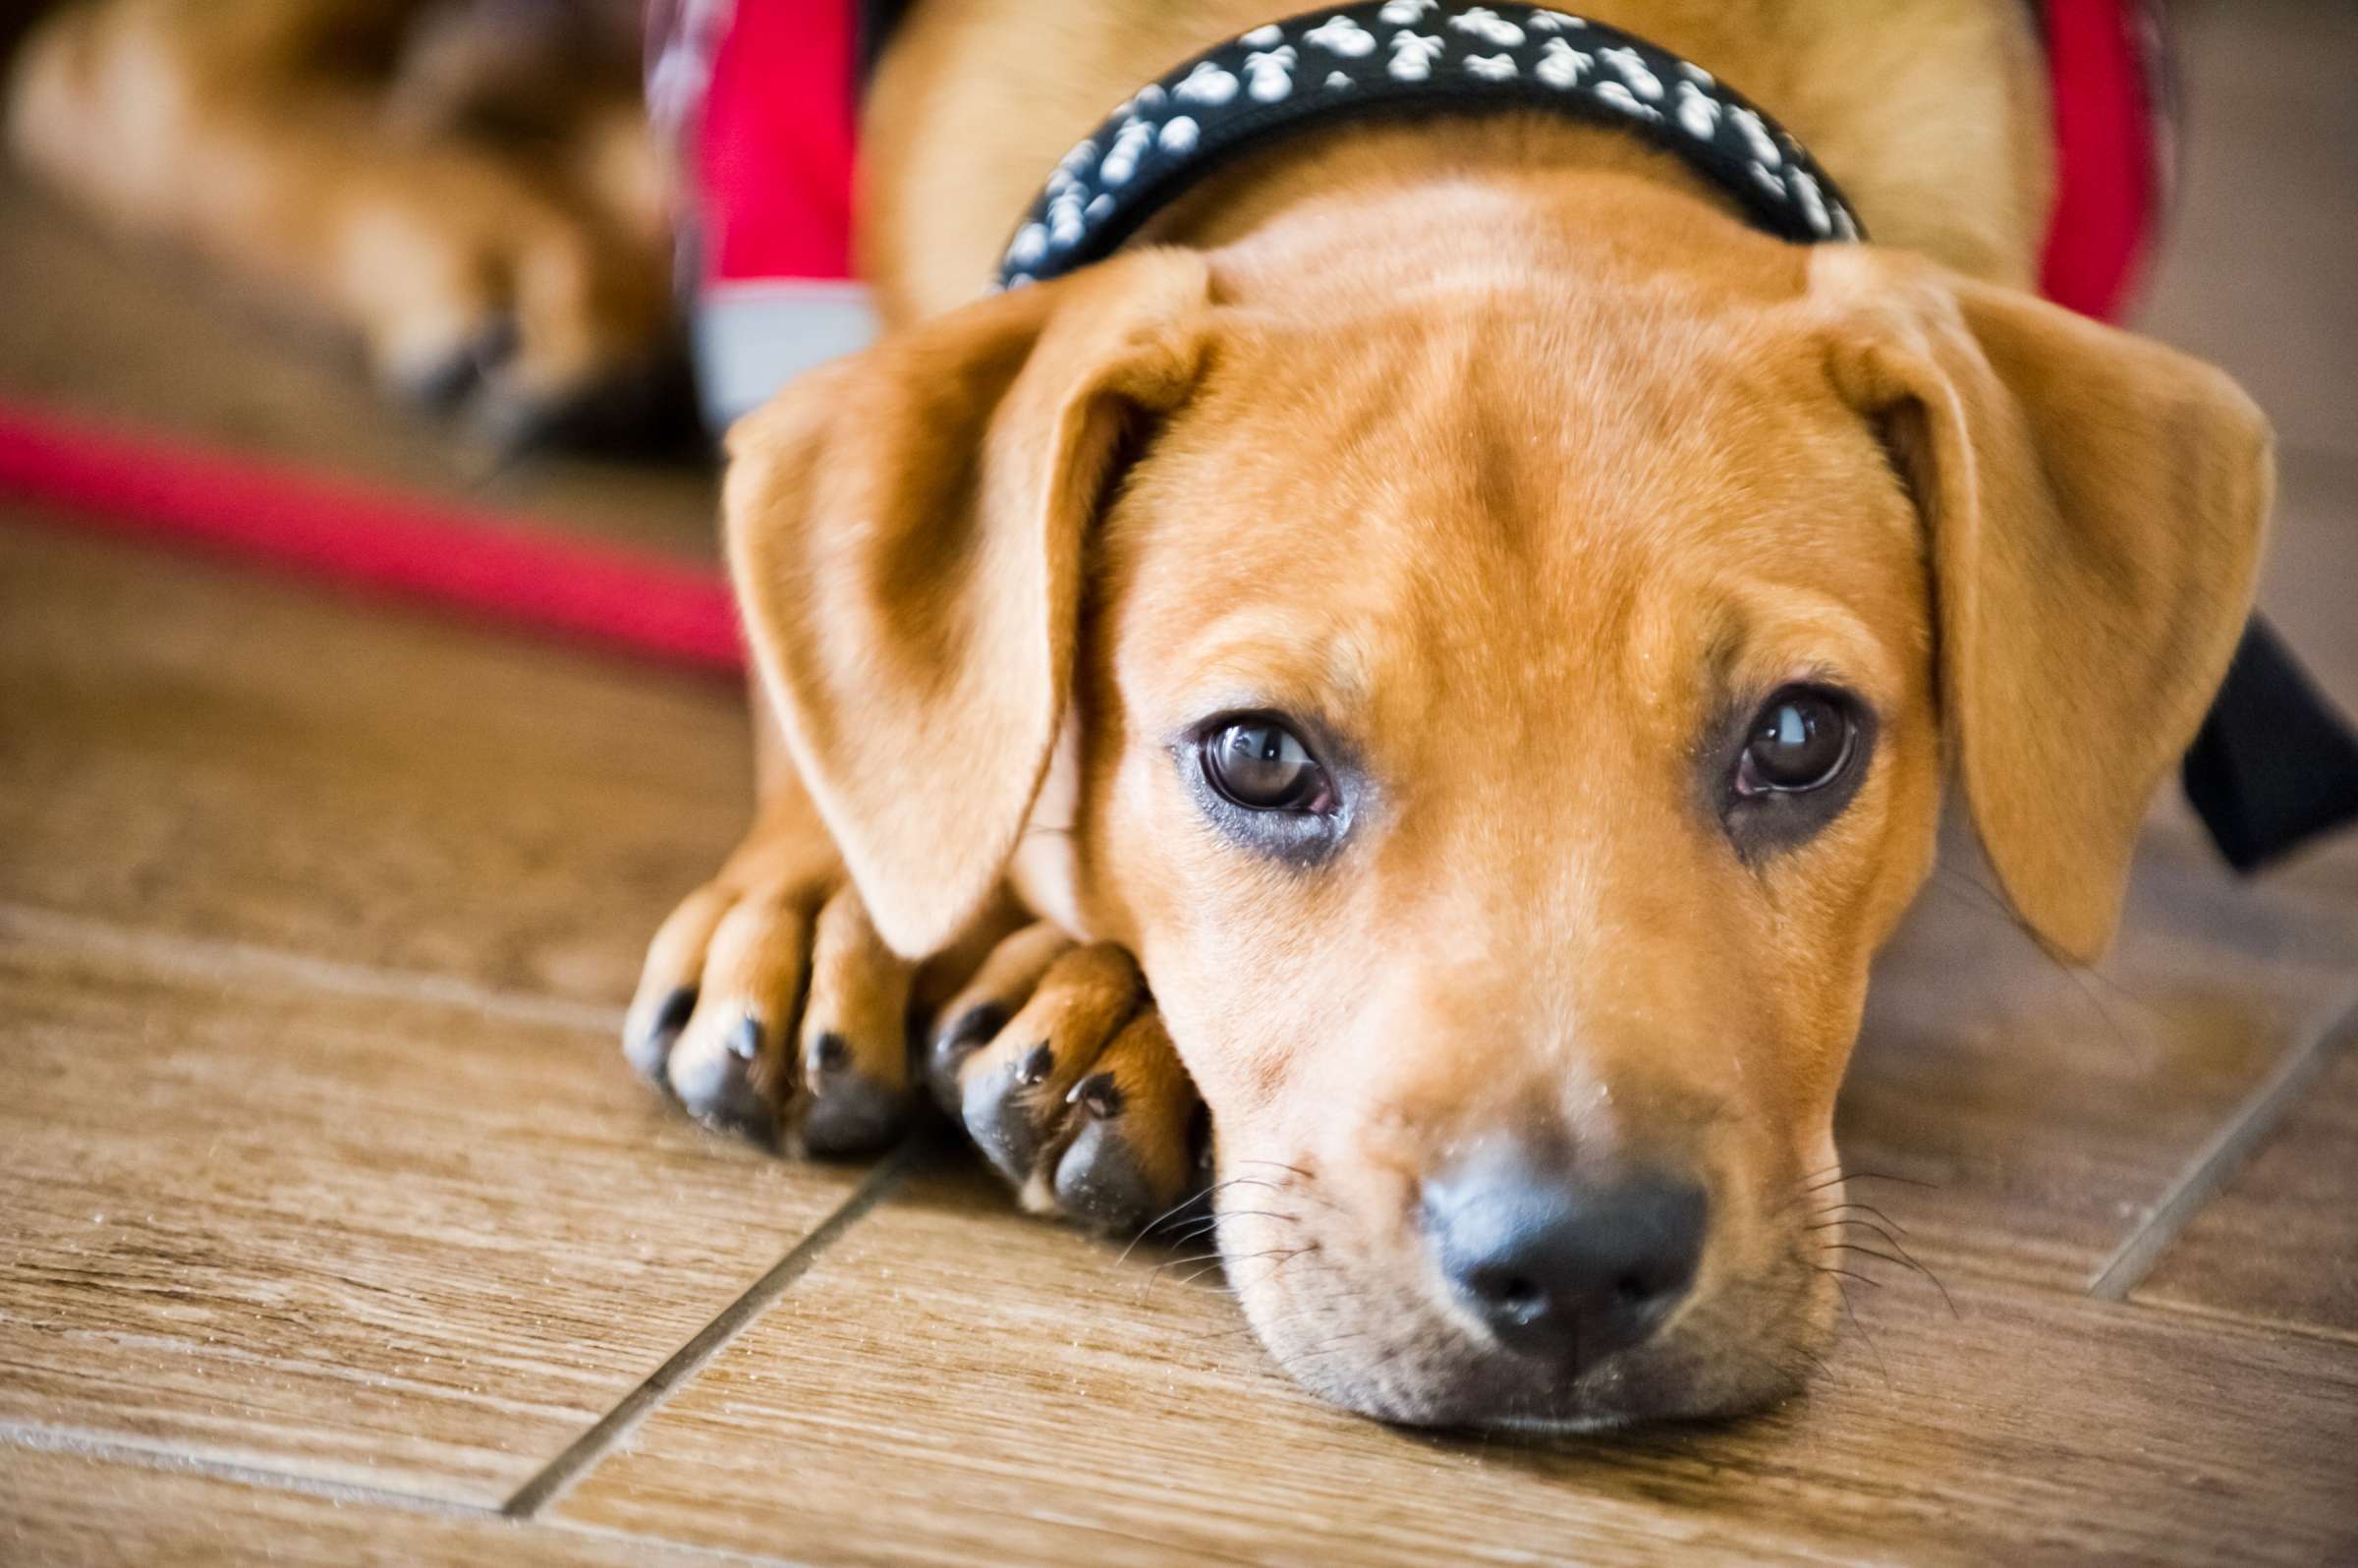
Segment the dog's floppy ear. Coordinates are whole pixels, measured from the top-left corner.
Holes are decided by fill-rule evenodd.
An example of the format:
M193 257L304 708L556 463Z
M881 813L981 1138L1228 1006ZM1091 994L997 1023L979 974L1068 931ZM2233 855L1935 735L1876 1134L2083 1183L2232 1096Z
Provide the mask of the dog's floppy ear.
M2052 948L2085 962L2099 956L2113 933L2138 826L2157 784L2189 745L2245 624L2273 483L2270 428L2258 409L2226 375L2186 356L1998 286L1972 281L1906 254L1840 245L1813 256L1813 295L1836 313L1829 361L1841 393L1881 428L1926 522L1938 644L1937 681L1951 755L1985 849L2018 914Z
M881 935L904 955L926 955L947 942L987 899L1015 847L1059 734L1074 655L1084 543L1128 430L1186 396L1201 358L1208 277L1200 256L1176 250L1142 250L1050 283L1021 288L916 325L806 376L732 430L724 505L731 570L759 671L799 766Z

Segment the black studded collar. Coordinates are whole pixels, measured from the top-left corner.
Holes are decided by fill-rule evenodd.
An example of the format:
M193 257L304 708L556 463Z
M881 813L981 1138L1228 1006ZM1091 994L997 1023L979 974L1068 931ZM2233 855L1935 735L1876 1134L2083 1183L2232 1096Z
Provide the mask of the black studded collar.
M1566 12L1526 5L1467 5L1438 0L1376 0L1264 25L1204 51L1140 89L1061 159L1019 225L1000 261L998 284L1009 288L1052 277L1111 254L1151 216L1220 164L1266 141L1351 117L1537 107L1623 129L1675 155L1733 198L1758 228L1796 243L1860 239L1863 228L1835 186L1790 134L1711 73L1636 36Z

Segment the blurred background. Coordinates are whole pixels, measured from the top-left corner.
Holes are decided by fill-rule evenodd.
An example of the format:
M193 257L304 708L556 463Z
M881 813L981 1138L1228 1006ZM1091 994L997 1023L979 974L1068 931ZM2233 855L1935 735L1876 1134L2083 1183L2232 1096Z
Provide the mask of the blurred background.
M2275 420L2282 446L2285 521L2268 581L2266 602L2333 692L2358 694L2358 649L2338 601L2349 557L2332 553L2348 531L2326 520L2351 515L2358 432L2358 8L2329 0L2180 0L2165 8L2177 34L2182 105L2174 217L2131 323L2223 365L2238 376ZM0 394L351 474L418 493L481 500L586 532L699 558L709 553L709 487L697 461L604 461L591 454L505 459L446 421L393 408L364 379L355 346L301 325L281 301L189 257L126 243L46 195L17 170L0 173ZM0 39L14 39L42 8L18 0L0 16Z

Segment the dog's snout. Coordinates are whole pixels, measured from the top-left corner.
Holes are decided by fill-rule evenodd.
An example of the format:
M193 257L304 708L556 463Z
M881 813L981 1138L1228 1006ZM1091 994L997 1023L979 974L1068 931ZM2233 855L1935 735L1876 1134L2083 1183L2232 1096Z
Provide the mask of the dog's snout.
M1645 1338L1668 1316L1692 1283L1704 1246L1708 1204L1700 1186L1667 1175L1634 1175L1596 1183L1522 1149L1487 1151L1424 1182L1422 1218L1432 1254L1449 1287L1483 1321L1505 1349L1542 1359L1583 1367Z

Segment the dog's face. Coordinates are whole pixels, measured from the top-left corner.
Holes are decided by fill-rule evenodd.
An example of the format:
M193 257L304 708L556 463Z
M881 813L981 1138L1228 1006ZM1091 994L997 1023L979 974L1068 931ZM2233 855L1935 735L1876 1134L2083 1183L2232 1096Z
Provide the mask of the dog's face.
M1781 1384L1830 1303L1822 1223L1834 1093L1860 1014L1867 962L1927 869L1939 791L1922 527L1871 429L1834 393L1702 308L1656 304L1643 334L1614 330L1629 302L1613 289L1546 287L1392 303L1359 321L1238 325L1104 519L1079 700L1081 909L1132 944L1214 1119L1232 1277L1263 1335L1308 1382L1361 1409L1420 1421L1711 1407ZM1545 1291L1550 1227L1575 1247L1585 1226L1662 1230L1616 1261L1602 1301L1557 1342L1511 1294Z
M1944 759L1956 766L2009 895L2049 941L2081 954L2103 944L2143 798L2189 733L2242 621L2265 488L2265 432L2230 386L2165 352L1908 265L1862 255L1810 265L1771 246L1749 279L1470 274L1285 309L1212 297L1200 259L1151 252L887 346L748 426L729 501L739 584L790 736L882 930L908 951L938 945L1008 866L1073 924L1131 946L1214 1121L1221 1249L1256 1329L1304 1383L1351 1408L1410 1422L1604 1421L1740 1409L1791 1388L1834 1310L1824 1221L1840 1195L1830 1120L1872 956L1929 868ZM1070 819L1027 840L1036 808Z

